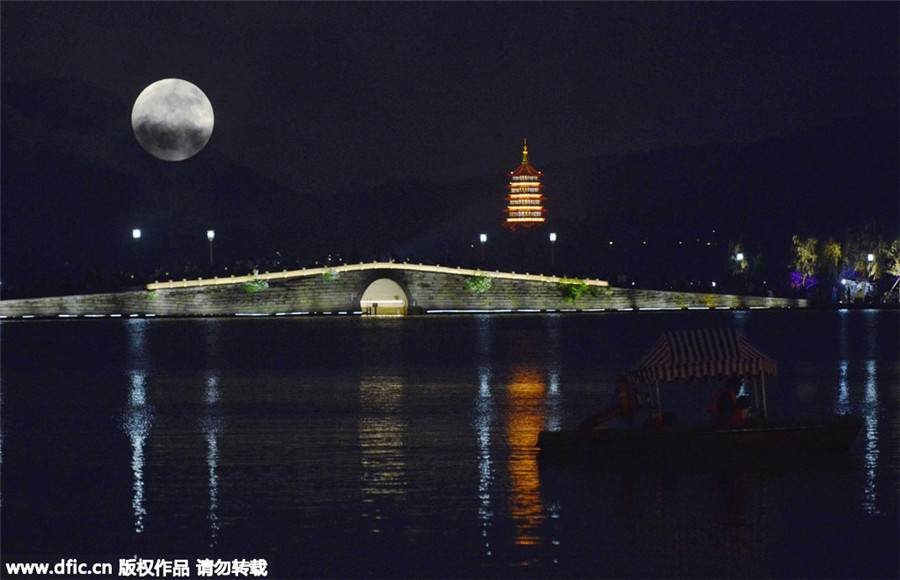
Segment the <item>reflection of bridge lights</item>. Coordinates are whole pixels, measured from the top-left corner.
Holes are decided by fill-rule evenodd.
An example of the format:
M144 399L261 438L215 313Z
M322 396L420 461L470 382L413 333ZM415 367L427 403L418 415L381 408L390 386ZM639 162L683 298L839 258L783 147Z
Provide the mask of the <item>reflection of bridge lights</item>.
M865 496L865 508L868 513L874 515L879 513L877 505L877 489L875 478L880 454L878 446L879 441L878 434L878 403L876 373L875 369L876 365L876 360L869 360L866 364L867 375L866 379L864 416L866 433L865 460L866 475Z
M133 408L145 406L146 402L145 379L146 375L144 371L133 371L130 373L132 385L129 391L129 407Z
M205 402L208 404L213 404L219 401L218 378L215 376L209 376L207 379L207 383L205 393Z
M147 321L139 318L129 318L127 325L128 342L130 363L133 368L141 368L146 359L146 335Z
M850 410L849 386L847 374L848 368L848 360L841 360L839 365L840 371L839 390L839 394L836 411L837 414L848 414Z
M216 437L214 433L207 434L208 448L208 453L207 460L209 471L210 498L209 517L211 524L211 548L215 545L217 538L217 534L219 527L217 517L218 479L217 471L218 457L218 449Z
M143 478L144 456L143 450L150 426L150 416L146 411L136 411L127 415L125 428L128 433L132 444L132 460L131 465L133 473L133 492L132 507L135 519L135 531L140 534L144 529L144 519L146 512L144 505L144 487Z
M559 378L558 370L553 369L549 375L549 385L547 393L547 410L546 429L551 430L557 430L561 429L561 421L559 409L560 403Z
M217 547L220 527L218 516L219 479L218 472L219 453L218 440L223 431L223 420L219 412L218 405L221 398L219 386L219 378L213 371L207 375L204 392L205 412L201 417L201 428L205 436L207 447L207 455L206 459L208 476L209 502L207 518L209 523L209 548ZM217 321L208 321L204 326L206 330L206 343L207 351L215 356L218 352L219 333L220 327ZM215 232L211 229L207 233L211 244L215 236Z
M150 408L146 405L145 378L145 373L138 371L132 371L131 376L132 383L129 393L128 409L124 418L123 428L131 441L132 449L133 492L132 507L135 519L135 531L139 533L143 532L146 512L144 505L144 483L143 479L144 457L144 446L149 433L152 422L152 416Z
M153 421L152 408L147 404L146 381L147 372L140 369L146 362L146 320L128 319L127 330L130 363L134 368L129 372L130 384L127 401L127 408L124 415L122 427L131 442L132 450L131 466L133 474L133 489L132 508L134 513L136 534L144 531L144 519L146 515L144 504L144 449Z
M865 367L866 371L865 394L864 402L862 411L864 416L866 439L865 454L866 484L865 493L866 499L865 506L867 512L873 515L880 513L877 502L878 497L876 479L876 473L880 457L879 432L879 414L880 408L877 384L877 362L879 358L879 346L876 329L874 311L868 310L865 314L865 348L864 355L866 359Z
M490 453L491 443L491 429L493 417L493 407L489 383L490 370L483 366L479 371L480 382L479 391L475 401L476 412L475 425L478 441L478 469L479 477L478 490L479 500L478 517L482 524L482 535L487 556L492 554L490 543L487 537L490 524L494 514L491 505L491 488L494 478L492 461Z
M479 396L483 399L487 399L491 397L490 387L489 383L491 374L490 369L483 367L479 371Z
M217 472L219 455L217 438L221 430L221 425L217 422L211 422L205 432L208 449L207 456L207 463L209 483L209 492L210 496L208 516L210 524L210 548L216 547L219 528L218 515L218 500L219 480Z
M360 397L361 411L358 427L362 469L361 490L366 502L370 503L379 497L404 497L406 482L406 464L404 456L404 437L406 426L398 417L400 410L402 391L402 385L398 377L384 377L375 376L363 378L360 383Z

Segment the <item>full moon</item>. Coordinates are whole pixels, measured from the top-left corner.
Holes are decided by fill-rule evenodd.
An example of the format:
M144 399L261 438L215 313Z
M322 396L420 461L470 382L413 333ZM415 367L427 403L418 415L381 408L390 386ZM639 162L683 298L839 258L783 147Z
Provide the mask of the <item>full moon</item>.
M212 133L214 122L213 110L210 102L204 93L195 85L185 80L170 78L157 81L146 87L139 95L134 104L131 118L133 131L137 140L146 151L157 158L168 161L182 161L195 155L206 145Z

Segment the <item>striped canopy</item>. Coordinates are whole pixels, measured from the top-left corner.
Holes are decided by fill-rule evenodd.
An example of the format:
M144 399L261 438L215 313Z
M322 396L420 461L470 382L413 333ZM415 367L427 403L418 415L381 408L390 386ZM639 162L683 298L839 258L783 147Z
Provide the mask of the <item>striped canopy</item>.
M744 337L732 329L696 330L664 333L649 352L643 357L636 367L626 374L627 382L636 383L722 379L738 375L777 375L777 363L762 353L748 342Z

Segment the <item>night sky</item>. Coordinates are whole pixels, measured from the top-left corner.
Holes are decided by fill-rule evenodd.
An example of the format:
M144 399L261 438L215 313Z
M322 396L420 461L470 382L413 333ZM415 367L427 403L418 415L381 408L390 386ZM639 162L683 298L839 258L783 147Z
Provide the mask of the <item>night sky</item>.
M503 199L503 176L519 163L522 139L527 137L534 164L541 170L556 163L669 148L750 143L789 136L848 117L897 106L900 5L896 3L242 3L44 3L4 1L0 7L2 30L2 250L4 290L44 271L127 268L131 227L165 230L171 250L194 225L200 233L191 247L202 263L207 226L227 234L229 223L242 223L222 250L231 260L243 257L240 243L254 244L269 220L298 220L308 238L337 238L358 219L341 220L348 196L399 181L448 185L497 175L498 190L478 193ZM215 110L215 127L208 146L192 159L174 163L153 159L135 141L129 119L135 98L151 82L170 77L186 79L204 90ZM277 201L290 198L307 216L280 215ZM429 208L410 199L400 205L410 220ZM291 238L282 244L304 256L303 238ZM171 224L173 207L196 223Z

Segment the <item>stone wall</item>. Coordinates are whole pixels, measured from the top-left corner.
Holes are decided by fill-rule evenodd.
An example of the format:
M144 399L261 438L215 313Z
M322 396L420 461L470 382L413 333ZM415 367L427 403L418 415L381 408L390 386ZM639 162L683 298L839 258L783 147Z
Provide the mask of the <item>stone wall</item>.
M563 299L563 286L557 281L552 282L496 277L489 273L478 274L490 280L488 288L481 292L467 289L466 281L471 275L386 267L382 269L342 270L330 277L319 274L279 278L273 275L257 286L243 282L233 283L226 280L216 285L134 291L130 292L0 301L0 315L4 318L131 315L148 316L217 316L340 313L359 313L362 294L373 280L390 277L406 291L410 314L454 310L472 311L595 310L725 308L779 308L806 307L806 300L710 294L683 293L608 287L600 283L588 285L574 301Z

